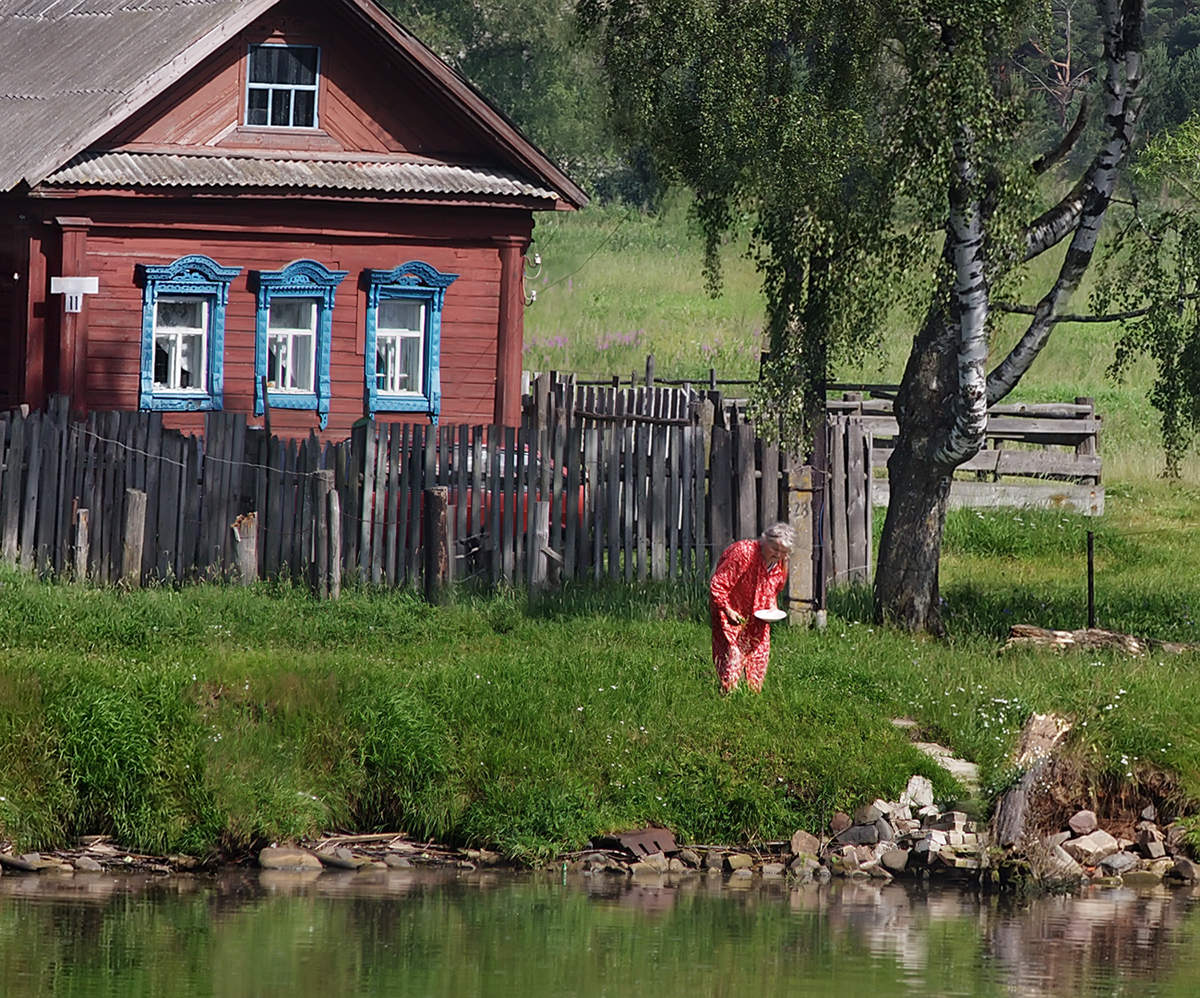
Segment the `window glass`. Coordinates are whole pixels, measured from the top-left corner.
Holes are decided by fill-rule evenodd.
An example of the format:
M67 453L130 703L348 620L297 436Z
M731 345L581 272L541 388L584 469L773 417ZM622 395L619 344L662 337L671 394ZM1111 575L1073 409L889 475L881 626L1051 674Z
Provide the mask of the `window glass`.
M423 373L424 333L424 303L401 298L383 300L379 303L377 321L377 358L376 381L378 390L389 394L408 393L422 394L425 389Z
M154 353L153 381L155 389L174 390L203 390L205 386L205 342L207 333L209 302L203 298L180 298L161 296L155 304Z
M305 90L294 90L292 94L292 123L294 127L313 127L315 123L315 91Z
M316 101L319 49L312 46L256 45L250 47L246 115L247 124L277 127L314 127L316 123Z
M267 347L267 374L269 386L275 390L313 392L315 387L313 377L317 306L317 300L300 298L273 298L269 305Z
M377 322L379 330L403 330L413 332L421 332L423 327L422 316L424 308L423 303L409 299L398 298L382 300L379 305Z
M247 123L251 125L266 125L268 121L270 94L268 89L252 89L249 93L247 116Z

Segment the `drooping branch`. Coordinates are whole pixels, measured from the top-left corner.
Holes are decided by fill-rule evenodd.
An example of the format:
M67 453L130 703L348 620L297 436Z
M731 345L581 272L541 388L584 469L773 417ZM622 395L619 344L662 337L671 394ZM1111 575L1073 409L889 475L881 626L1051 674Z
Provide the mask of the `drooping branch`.
M970 130L964 128L955 144L955 172L950 184L949 253L954 272L951 315L958 330L958 390L955 396L954 424L934 454L934 461L948 468L956 467L977 453L985 439L987 418L986 383L988 292L985 273L983 213L978 194Z
M1041 175L1062 161L1068 154L1077 142L1085 127L1089 108L1089 98L1085 94L1081 100L1078 112L1072 126L1057 145L1034 161L1031 165L1031 171L1036 175Z
M1097 4L1104 28L1105 88L1107 99L1105 120L1107 128L1106 139L1080 185L1078 221L1055 283L1035 308L1032 321L1020 340L987 378L987 401L990 406L1007 395L1029 368L1050 336L1058 309L1077 288L1090 263L1098 238L1099 230L1118 178L1119 169L1128 151L1141 107L1143 0L1098 0Z
M1153 312L1153 306L1110 313L1096 314L1065 313L1051 316L1049 322L1054 325L1062 323L1090 323L1094 324L1118 322L1141 318ZM1009 314L1037 315L1037 305L1000 302L994 302L991 307L997 311ZM1200 292L1181 295L1178 300L1181 305L1185 302L1200 299Z

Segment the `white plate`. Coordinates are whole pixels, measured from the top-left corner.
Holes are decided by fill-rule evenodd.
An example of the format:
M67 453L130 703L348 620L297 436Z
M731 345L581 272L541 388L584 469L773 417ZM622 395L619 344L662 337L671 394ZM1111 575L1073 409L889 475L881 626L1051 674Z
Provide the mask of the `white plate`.
M785 610L777 608L767 608L754 611L754 615L757 619L768 622L778 622L783 620L788 616Z

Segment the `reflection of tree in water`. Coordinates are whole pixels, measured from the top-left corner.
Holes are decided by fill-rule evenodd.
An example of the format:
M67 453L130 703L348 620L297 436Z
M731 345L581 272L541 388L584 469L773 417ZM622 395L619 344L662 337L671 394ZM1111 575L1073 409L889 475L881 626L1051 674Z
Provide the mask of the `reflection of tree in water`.
M1179 955L1179 933L1189 919L1194 933L1200 920L1200 892L1195 888L1167 888L1141 893L1122 888L1097 889L1082 896L1045 897L1026 902L999 896L982 896L950 888L929 892L895 886L884 889L852 886L841 894L840 903L823 903L831 928L865 940L875 955L894 957L909 973L929 970L935 941L946 938L937 928L941 922L968 925L979 935L979 962L992 968L989 974L1012 995L1051 996L1081 994L1094 988L1098 979L1158 980L1171 972ZM806 894L795 892L792 904L804 906ZM820 904L819 895L813 891L810 903Z

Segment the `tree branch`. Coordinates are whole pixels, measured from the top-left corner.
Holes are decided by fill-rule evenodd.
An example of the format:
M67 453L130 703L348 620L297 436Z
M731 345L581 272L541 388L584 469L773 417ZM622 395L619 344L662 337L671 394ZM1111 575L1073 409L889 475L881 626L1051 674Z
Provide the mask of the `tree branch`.
M1032 172L1036 175L1041 175L1064 159L1077 142L1085 127L1089 105L1089 97L1085 94L1081 100L1078 112L1073 124L1061 141L1052 149L1035 160L1031 165Z
M1077 186L1079 205L1071 242L1053 286L1035 307L1033 319L1019 341L987 378L987 404L995 404L1013 389L1043 348L1054 326L1054 316L1077 288L1091 261L1101 225L1117 181L1119 169L1129 149L1141 108L1143 0L1096 0L1104 27L1105 89L1108 96L1105 118L1108 134L1082 181Z
M1096 315L1092 314L1065 313L1051 316L1046 321L1052 325L1062 323L1103 323L1124 321L1143 317L1153 311L1153 306L1119 312ZM997 311L1008 314L1037 315L1038 306L1034 305L1003 302L993 302L992 307ZM1180 303L1200 299L1200 292L1181 295L1178 300Z

